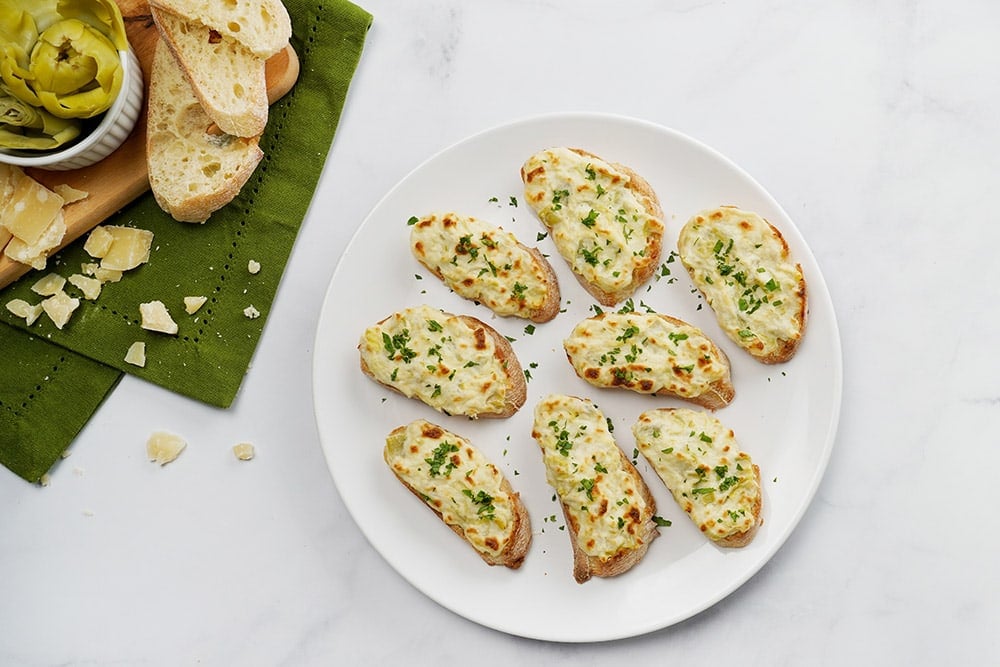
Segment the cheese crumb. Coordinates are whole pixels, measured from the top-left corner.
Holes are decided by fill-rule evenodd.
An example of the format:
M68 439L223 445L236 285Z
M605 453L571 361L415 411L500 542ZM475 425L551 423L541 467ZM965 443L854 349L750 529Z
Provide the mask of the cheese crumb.
M261 269L260 263L252 259L248 263L248 269L249 273L253 274L257 274Z
M159 431L153 433L147 441L146 446L147 455L150 461L155 462L162 466L175 460L185 448L187 444L184 439L177 435L165 432Z
M146 359L145 352L145 343L140 341L135 341L129 348L124 358L124 361L133 365L144 368Z
M69 283L81 290L86 300L93 300L97 299L101 292L101 281L97 279L80 274L73 274L68 278Z
M32 291L42 296L51 296L62 290L67 280L56 273L50 273L45 276L34 283L31 288Z
M243 312L245 316L249 319L255 319L260 317L260 312L252 305L245 308Z
M154 301L140 304L139 306L142 319L141 323L141 327L148 330L160 332L168 334L177 334L178 330L178 326L171 317L165 305L161 301L155 300Z
M188 296L183 298L186 312L189 314L195 314L207 301L207 297L201 296Z
M6 304L7 310L18 317L24 318L29 327L36 321L43 311L41 303L33 305L21 299L13 299Z
M49 317L57 328L62 330L80 303L79 299L69 297L65 292L60 291L54 295L42 301L41 305L44 311Z
M58 184L53 187L54 192L63 198L65 206L87 198L89 194L88 192L77 189L67 184Z
M239 443L233 446L232 450L237 459L244 461L248 461L254 458L255 452L254 446L250 443L244 441L243 443Z

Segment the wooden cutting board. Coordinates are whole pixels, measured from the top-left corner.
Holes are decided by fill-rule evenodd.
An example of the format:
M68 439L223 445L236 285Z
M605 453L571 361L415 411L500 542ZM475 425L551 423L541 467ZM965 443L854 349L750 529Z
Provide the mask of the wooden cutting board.
M68 231L58 249L68 245L148 190L149 186L146 159L146 109L144 101L136 127L123 145L102 161L82 169L67 171L48 171L37 169L26 169L27 173L50 189L59 184L66 184L88 193L88 197L67 207L64 212ZM142 67L146 92L149 86L149 73L159 33L152 19L147 0L117 0L123 16L129 41ZM290 45L267 61L266 75L269 101L273 103L291 89L298 77L299 63L296 53ZM30 267L0 255L0 290L29 271Z

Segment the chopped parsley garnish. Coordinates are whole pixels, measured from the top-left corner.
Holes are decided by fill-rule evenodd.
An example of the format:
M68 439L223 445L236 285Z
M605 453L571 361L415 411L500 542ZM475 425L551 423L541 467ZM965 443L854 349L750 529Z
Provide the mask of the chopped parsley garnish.
M580 491L584 491L586 493L588 500L593 500L593 489L595 484L594 479L582 479L580 483L580 487L576 490Z
M397 353L404 363L410 363L411 360L416 357L416 352L406 346L409 341L409 330L404 328L401 332L390 337L387 333L383 332L382 335L383 344L389 359L396 359Z
M412 226L419 222L419 218L416 217L416 216L412 216L408 219L407 224L408 226Z
M655 514L652 518L655 524L659 527L669 527L672 525L671 521L656 515Z
M562 204L563 200L569 197L570 192L567 190L554 190L552 198L552 210L559 210L562 208Z
M459 451L459 447L455 444L444 440L432 453L431 457L424 460L429 464L431 477L435 477L442 474L441 467L445 468L443 475L447 476L449 472L457 466L450 460L449 454Z
M516 281L512 289L512 295L515 300L520 301L524 301L526 296L527 286L522 284Z
M608 469L599 462L596 462L594 468L596 472L603 473L608 473Z
M484 491L480 490L475 493L468 489L463 489L462 493L472 500L474 504L478 505L477 514L483 518L491 520L495 518L495 508L493 505L493 497L488 494Z
M434 320L428 320L428 329L433 332L438 332L443 330L442 325L438 322Z
M591 208L587 216L581 220L581 224L589 228L593 228L596 223L596 220L599 214L598 212Z

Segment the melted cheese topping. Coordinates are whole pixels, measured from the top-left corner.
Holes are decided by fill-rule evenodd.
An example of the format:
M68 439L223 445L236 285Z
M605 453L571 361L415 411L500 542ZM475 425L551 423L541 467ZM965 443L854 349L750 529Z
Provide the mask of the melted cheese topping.
M532 435L541 447L547 482L553 487L563 504L576 532L579 546L589 556L606 560L623 551L637 548L641 543L642 526L651 519L654 509L644 499L638 474L622 460L622 454L609 431L606 418L591 401L563 395L550 395L536 405Z
M547 227L560 254L583 279L605 291L615 293L634 289L633 271L660 260L650 249L654 239L658 239L663 232L663 222L650 215L636 193L627 186L631 179L629 175L606 162L591 156L582 156L566 148L554 148L541 151L527 160L523 167L526 200Z
M499 315L527 317L542 307L548 297L550 288L547 282L547 274L536 258L511 233L473 217L446 213L441 215L433 214L421 219L414 224L411 231L411 249L416 258L459 295L484 304Z
M697 328L685 323L675 323L656 313L604 313L580 322L564 342L564 348L579 377L596 386L625 388L640 393L653 393L664 391L686 398L696 397L707 391L712 384L728 375L727 364L716 346Z
M657 409L642 413L632 428L638 448L664 482L676 501L700 530L714 541L751 529L757 522L755 511L761 501L761 490L750 455L740 450L733 431L728 429L718 420L707 413L688 409Z
M476 417L480 413L503 412L508 382L503 363L498 357L495 342L483 328L473 329L460 318L430 306L422 305L400 311L365 331L359 345L361 356L372 374L380 382L396 389L406 396L420 400L439 411Z
M801 269L790 260L787 247L780 235L761 216L730 207L724 207L696 215L682 228L678 241L679 256L715 313L720 326L734 342L758 355L767 355L780 349L783 341L794 341L801 337L804 324L801 320L804 296Z
M494 464L466 439L423 420L416 420L388 437L384 453L385 461L399 478L415 490L420 496L448 525L460 528L466 539L479 551L494 556L501 554L510 542L515 524L514 500L502 488L504 477Z

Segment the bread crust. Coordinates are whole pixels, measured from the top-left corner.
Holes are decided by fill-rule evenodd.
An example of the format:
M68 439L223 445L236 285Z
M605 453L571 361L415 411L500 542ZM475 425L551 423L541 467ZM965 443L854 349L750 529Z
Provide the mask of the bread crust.
M438 219L438 214L432 214L421 219L415 223L411 235L411 251L417 261L457 294L487 307L502 316L513 315L538 323L548 322L556 316L560 309L560 293L558 279L550 263L537 248L526 246L511 233L519 249L529 254L535 267L542 272L542 281L546 294L545 300L536 308L516 313L505 313L493 307L487 302L464 294L463 286L445 276L438 264L429 261L421 245L421 240L416 237L420 229L434 224ZM449 216L462 217L477 222L472 216L460 216L454 213L440 214L441 223L440 228L443 232L449 229ZM463 282L468 280L470 285L475 283L479 270L471 269L463 277ZM510 285L506 293L513 293L513 285ZM454 238L455 244L461 243L461 239ZM461 262L456 265L460 267L466 265Z
M587 157L602 161L623 172L629 177L626 187L636 195L648 214L660 222L660 227L648 234L644 256L645 260L633 268L631 282L621 290L609 291L590 281L574 270L573 274L582 287L602 305L611 307L623 301L633 294L643 284L653 276L658 267L662 249L662 223L664 216L658 197L648 181L630 167L621 163L610 162L591 152L580 148L567 148L572 152L583 157ZM523 165L520 170L521 179L527 187L537 170L528 171Z
M151 189L159 206L178 221L203 223L214 212L232 201L255 170L263 156L257 139L209 135L207 130L213 123L204 111L179 65L164 41L160 39L156 46L150 77L148 103L149 125L147 136L147 159ZM226 166L212 176L202 174L198 155L211 156ZM186 184L201 183L200 192L193 194ZM180 169L183 163L189 170Z
M442 512L425 502L424 496L409 482L398 473L390 463L389 468L400 483L416 497L447 526L466 543L490 566L500 565L512 569L520 568L528 553L532 539L530 517L519 493L514 490L506 477L502 476L501 491L509 496L513 512L513 528L510 532L510 538L503 550L496 555L485 552L475 547L468 539L463 527L445 522ZM386 441L402 437L407 427L402 425L391 431ZM388 459L387 449L384 457Z
M494 342L495 356L500 362L508 382L503 409L495 412L481 412L469 416L473 418L492 418L503 419L512 416L523 406L527 398L527 384L522 367L509 341L497 331L477 318L467 315L457 315L443 310L444 315L459 318L470 330L470 336L474 336L480 330ZM395 386L381 381L373 372L361 354L360 365L361 372L377 383L405 396L403 392ZM377 322L380 326L394 316L390 315Z

